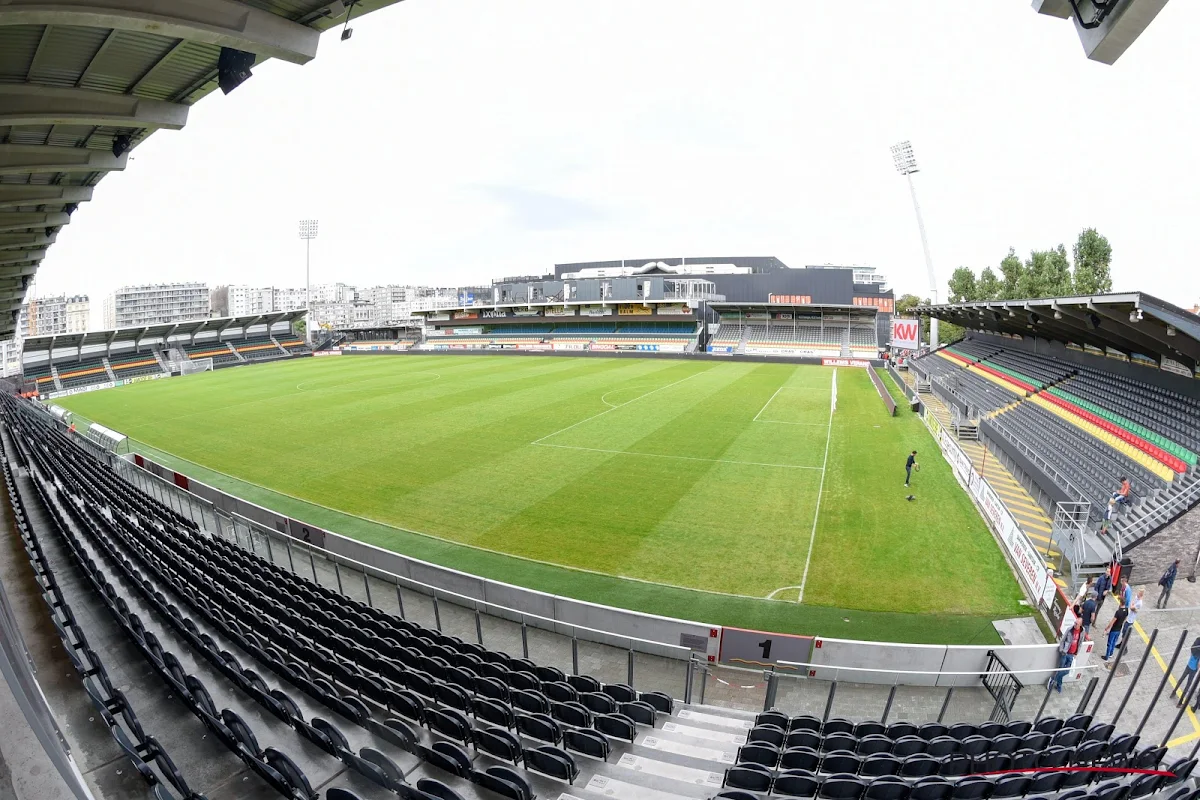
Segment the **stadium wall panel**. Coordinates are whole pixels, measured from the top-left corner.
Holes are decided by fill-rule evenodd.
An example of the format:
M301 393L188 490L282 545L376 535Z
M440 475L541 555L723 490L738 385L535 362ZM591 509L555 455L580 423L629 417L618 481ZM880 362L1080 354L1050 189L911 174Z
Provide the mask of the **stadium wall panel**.
M712 664L720 657L723 626L659 616L586 602L496 581L396 553L324 530L324 547L317 546L329 559L388 582L390 575L403 587L464 608L565 635L620 648L681 660L695 656ZM1000 655L1012 670L1035 669L1045 679L1056 663L1056 645L965 647L903 644L822 638L814 637L807 677L882 684L977 685L990 651ZM268 536L278 544L300 541L289 533L289 524L305 524L182 475L140 455L130 455L128 462L153 474L176 491L208 503L243 526L250 522L258 534ZM898 674L895 670L971 672L976 676L927 676ZM891 670L890 674L880 673L874 678L848 674L848 667L866 669ZM1080 674L1077 668L1068 679ZM1035 674L1026 685L1039 678Z

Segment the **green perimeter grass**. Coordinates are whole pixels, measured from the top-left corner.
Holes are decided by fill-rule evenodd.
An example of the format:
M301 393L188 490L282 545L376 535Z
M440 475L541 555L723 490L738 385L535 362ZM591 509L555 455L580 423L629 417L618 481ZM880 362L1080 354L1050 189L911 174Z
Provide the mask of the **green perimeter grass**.
M838 410L829 421L831 368L786 365L645 360L408 356L358 356L285 362L146 383L67 398L61 404L129 435L141 450L194 477L314 524L414 557L540 590L670 616L769 630L894 641L996 643L992 619L1027 614L1017 585L987 529L919 421L904 407L890 419L863 369L837 370ZM911 448L923 451L912 504L904 500L902 458ZM814 528L818 489L822 491L803 603L795 604L799 589L771 592L800 585Z

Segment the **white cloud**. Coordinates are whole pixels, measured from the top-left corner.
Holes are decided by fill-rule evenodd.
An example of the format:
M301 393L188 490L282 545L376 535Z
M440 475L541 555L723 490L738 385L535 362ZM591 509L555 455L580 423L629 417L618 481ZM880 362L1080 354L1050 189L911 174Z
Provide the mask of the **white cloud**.
M995 265L1012 244L1021 252L1071 241L1083 226L1096 226L1113 241L1116 288L1145 290L1181 304L1200 299L1200 274L1190 263L1198 238L1197 86L1200 57L1188 37L1200 21L1200 5L1173 2L1114 68L1086 61L1071 25L1007 0L829 3L769 0L733 5L707 0L519 0L411 0L357 21L352 41L325 36L317 60L305 67L268 63L234 93L198 103L184 132L157 134L136 150L128 171L108 177L52 248L39 276L39 291L85 291L98 300L118 284L182 278L283 285L303 282L303 248L296 236L296 219L318 216L322 233L314 245L314 282L476 284L501 275L544 272L557 262L663 255L776 255L788 263L868 263L889 273L897 290L927 294L924 265L905 182L892 170L888 146L912 138L922 169L916 180L941 281L957 266Z

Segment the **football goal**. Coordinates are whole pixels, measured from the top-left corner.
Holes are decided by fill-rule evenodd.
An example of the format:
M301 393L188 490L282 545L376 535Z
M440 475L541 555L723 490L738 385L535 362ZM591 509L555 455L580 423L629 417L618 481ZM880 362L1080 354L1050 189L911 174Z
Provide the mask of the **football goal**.
M193 359L187 359L178 363L179 371L181 376L213 370L213 359L211 358Z

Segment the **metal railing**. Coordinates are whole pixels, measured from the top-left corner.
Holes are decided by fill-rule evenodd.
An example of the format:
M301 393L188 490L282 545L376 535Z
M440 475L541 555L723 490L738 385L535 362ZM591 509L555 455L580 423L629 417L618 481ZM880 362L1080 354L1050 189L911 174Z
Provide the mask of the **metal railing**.
M1057 484L1067 490L1071 502L1082 503L1088 502L1084 493L1064 474L1056 467L1039 454L1014 433L1006 428L993 424L990 428L998 433L1010 443L1017 447L1021 454L1030 460L1033 465L1043 472Z

